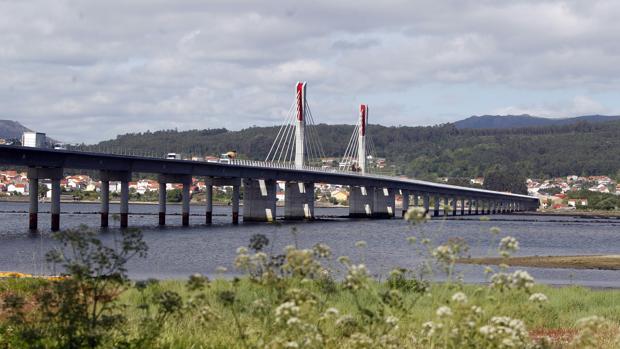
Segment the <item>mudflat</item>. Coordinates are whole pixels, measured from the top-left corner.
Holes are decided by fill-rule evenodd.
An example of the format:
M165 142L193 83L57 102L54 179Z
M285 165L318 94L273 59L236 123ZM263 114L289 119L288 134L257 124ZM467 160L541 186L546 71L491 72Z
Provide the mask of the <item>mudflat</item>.
M505 264L511 266L554 268L585 269L620 270L620 255L577 255L573 256L529 256L504 258L496 257L468 258L457 259L457 263L464 264L494 265Z

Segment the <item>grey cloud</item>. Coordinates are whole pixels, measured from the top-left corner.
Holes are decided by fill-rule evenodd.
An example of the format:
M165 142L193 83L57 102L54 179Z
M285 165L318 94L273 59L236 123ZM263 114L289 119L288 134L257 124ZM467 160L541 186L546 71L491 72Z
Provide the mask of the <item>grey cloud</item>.
M620 86L619 49L616 36L620 29L620 4L611 0L584 2L572 1L337 1L290 2L270 1L167 1L161 0L119 1L52 1L0 1L0 117L16 119L58 138L73 141L93 141L114 136L117 132L176 127L180 128L225 127L237 129L254 124L265 125L278 123L292 103L292 87L296 80L309 80L309 99L319 122L342 122L355 117L355 103L381 93L400 92L413 85L475 83L527 89L531 88L554 89L570 86L615 89ZM409 122L427 123L426 119L410 120L398 96L391 101L380 101L384 115L377 115L375 121L386 124Z
M361 40L355 40L357 41L349 40L338 40L333 43L332 47L336 49L345 50L356 49L354 50L364 49L379 45L380 41L376 39L363 39Z

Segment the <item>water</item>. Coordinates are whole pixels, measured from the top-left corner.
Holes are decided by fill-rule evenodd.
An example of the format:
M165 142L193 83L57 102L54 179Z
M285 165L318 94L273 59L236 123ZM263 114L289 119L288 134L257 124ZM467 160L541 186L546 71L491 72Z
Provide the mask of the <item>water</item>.
M213 226L204 225L204 206L192 206L191 227L181 227L180 205L168 205L167 227L157 227L157 205L130 205L130 226L141 228L149 248L148 258L131 260L129 267L130 276L137 279L150 277L161 278L184 278L194 273L213 274L218 266L226 267L232 273L236 247L247 245L251 236L258 233L265 234L271 241L270 248L279 253L284 246L297 243L299 247L308 248L319 242L329 244L335 256L345 255L356 261L366 263L375 274L383 275L394 267L414 268L423 260L406 241L406 237L420 234L400 219L384 220L353 220L338 217L348 215L347 208L316 208L316 214L321 220L309 223L300 222L275 225L262 223L231 225L230 207L214 206ZM620 219L588 219L569 217L548 217L513 215L495 215L488 221L481 221L478 215L435 220L422 227L436 244L455 237L463 238L470 247L469 254L473 256L487 256L495 250L497 242L489 232L490 227L499 227L504 235L515 236L520 242L520 249L517 255L619 254ZM28 219L27 204L1 202L0 207L0 269L32 273L51 273L42 256L55 244L48 232L50 221L48 204L40 204L39 224L42 234L30 234L27 229ZM620 287L620 271L533 268L519 268L528 270L539 282L551 284L575 284L597 287ZM82 223L94 228L99 225L98 204L62 204L61 228L77 227ZM467 282L482 282L484 278L481 266L459 266L458 270L464 273ZM118 222L111 220L112 228L100 234L102 240L111 240L118 232ZM366 240L368 248L360 249L355 247L355 241ZM111 204L111 212L118 212L118 205ZM297 235L290 233L293 227L297 227Z

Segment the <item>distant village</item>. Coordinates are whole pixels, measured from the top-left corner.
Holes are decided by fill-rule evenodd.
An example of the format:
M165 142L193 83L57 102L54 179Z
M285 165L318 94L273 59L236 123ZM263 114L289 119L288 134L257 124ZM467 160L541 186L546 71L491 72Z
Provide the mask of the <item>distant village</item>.
M588 200L586 197L576 198L569 198L569 193L577 193L585 190L595 193L620 195L620 184L613 180L607 176L582 176L572 175L565 177L560 177L542 181L530 179L527 180L528 194L534 196L539 197L543 208L566 209L581 207L588 207Z

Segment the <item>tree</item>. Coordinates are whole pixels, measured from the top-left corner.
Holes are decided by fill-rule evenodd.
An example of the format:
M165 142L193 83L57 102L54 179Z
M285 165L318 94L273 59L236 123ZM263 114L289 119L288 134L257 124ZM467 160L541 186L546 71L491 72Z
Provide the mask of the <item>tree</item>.
M182 200L182 191L179 189L173 189L168 191L167 191L166 195L168 203L169 202L181 202Z
M38 188L39 197L46 197L48 190L49 190L47 186L43 184L39 183Z
M527 194L526 177L521 174L519 170L512 168L512 169L495 165L485 172L484 187L485 189L499 191L505 191L520 194Z

